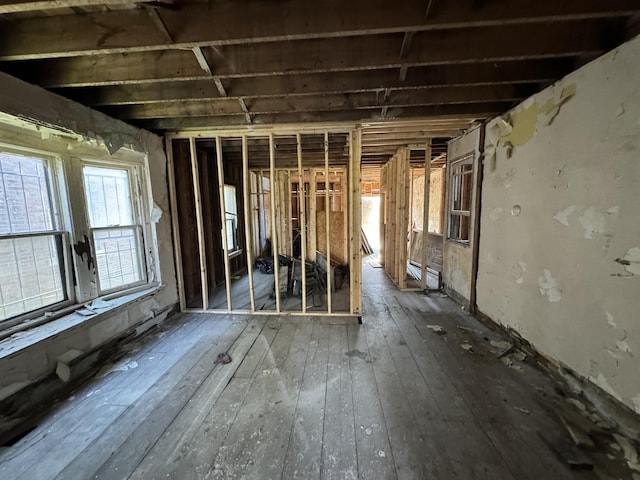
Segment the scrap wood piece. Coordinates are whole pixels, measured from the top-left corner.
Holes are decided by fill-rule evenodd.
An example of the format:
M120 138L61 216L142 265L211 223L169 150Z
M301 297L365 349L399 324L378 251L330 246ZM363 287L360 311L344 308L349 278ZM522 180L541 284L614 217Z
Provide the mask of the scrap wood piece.
M547 446L557 455L559 459L567 464L571 469L578 470L592 470L594 466L592 461L584 452L574 445L567 436L560 434L554 434L537 431L538 435Z

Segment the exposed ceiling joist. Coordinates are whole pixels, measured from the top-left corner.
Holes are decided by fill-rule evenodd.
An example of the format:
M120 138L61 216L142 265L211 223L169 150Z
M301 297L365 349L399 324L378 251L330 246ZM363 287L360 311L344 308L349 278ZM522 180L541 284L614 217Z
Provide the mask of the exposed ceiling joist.
M524 3L519 1L487 2L480 8L474 8L474 2L441 2L433 8L428 19L424 19L424 0L389 2L385 0L317 0L313 2L286 0L281 2L220 2L187 4L163 14L163 21L172 35L175 48L191 48L195 46L241 44L374 34L516 25L629 15L640 10L637 0L575 0L571 1L543 0ZM27 19L5 28L4 36L12 40L0 47L0 59L26 59L166 49L165 38L150 21L146 12L139 10L115 11L85 15L65 15ZM75 35L60 35L71 30Z
M36 1L30 0L0 0L0 14L7 14L57 9L68 8L80 8L96 6L114 6L129 5L133 3L132 0L52 0L44 1L40 0ZM136 0L136 3L172 3L166 0L162 2L143 0Z
M296 75L284 74L265 77L227 78L227 89L228 96L250 98L322 94L366 92L378 91L386 85L394 91L448 86L546 84L568 72L567 63L557 59L545 59L523 62L500 62L465 64L413 68L402 85L396 79L396 70L384 69L359 72L327 72ZM202 79L93 87L58 89L59 93L93 106L151 103L220 98L219 88L206 78Z
M476 29L435 33L427 32L414 36L414 47L405 59L399 60L393 37L384 36L322 39L305 42L280 42L252 45L235 45L224 48L224 60L217 65L216 73L217 77L248 77L298 73L303 74L338 71L350 71L399 67L403 65L422 66L553 58L603 52L601 30L597 24L589 21L580 24L581 36L577 36L563 24L515 26L509 26L499 29ZM30 62L0 63L0 68L50 88L142 83L173 80L192 80L205 77L205 73L190 51L169 50L164 52L143 52L92 57L78 57Z

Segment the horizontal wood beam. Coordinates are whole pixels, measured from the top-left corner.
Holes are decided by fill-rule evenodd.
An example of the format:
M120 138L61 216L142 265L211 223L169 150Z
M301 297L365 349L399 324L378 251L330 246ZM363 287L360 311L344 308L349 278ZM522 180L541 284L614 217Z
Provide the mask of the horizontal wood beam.
M215 59L210 56L208 60L217 77L249 77L287 74L396 68L403 64L413 67L467 63L539 59L574 56L604 51L600 25L588 20L577 25L580 35L563 24L508 26L498 29L482 28L421 33L414 36L412 51L403 59L399 59L397 52L400 36L390 35L312 40L301 42L278 42L253 45L234 45L220 49L224 57ZM1 70L47 88L94 86L174 80L190 80L207 78L191 51L148 52L21 62L0 63ZM210 49L202 49L205 57Z
M133 5L134 0L50 0L46 1L22 0L0 0L0 14L4 14L28 12L43 10L61 9L77 7L108 6L106 7ZM136 0L135 3L141 4L150 2L150 0ZM166 1L162 3L170 3Z
M564 59L543 59L538 60L442 65L427 67L415 67L410 69L404 82L398 82L396 69L389 69L343 72L329 72L293 75L286 74L262 77L228 78L227 83L228 95L232 97L252 98L291 95L300 95L324 93L345 93L375 91L382 88L401 89L447 86L495 85L521 83L536 83L545 84L560 78L569 72L571 64ZM222 96L209 78L192 80L94 87L57 89L57 93L91 106L168 102L176 100L197 100L214 99Z
M180 5L177 9L163 11L163 19L174 40L173 48L191 48L195 46L241 44L377 34L413 32L459 28L516 25L532 23L550 24L557 21L624 16L640 11L640 4L635 0L540 0L524 3L519 0L505 0L498 2L467 2L439 2L431 9L428 19L424 18L424 0L411 0L400 2L389 2L385 0L317 0L313 2L301 2L297 0L286 0L277 2L212 2ZM164 49L166 45L162 33L157 30L146 12L138 9L81 15L65 15L27 19L3 27L0 58L6 60L26 59ZM400 42L396 47L396 57L400 49Z
M510 85L498 86L442 87L393 91L388 97L375 92L340 94L306 95L247 99L246 104L252 115L261 114L324 111L337 111L380 108L384 105L389 108L449 104L503 102L521 100L536 92L535 86L525 85L514 86ZM236 114L241 115L246 113L237 102L227 97L207 101L197 100L103 107L102 111L117 118L126 119L161 118L223 115Z
M461 115L467 119L471 115L478 119L485 119L505 111L511 106L511 102L485 103L474 104L444 105L391 109L388 118L415 118L428 119L436 117ZM376 114L377 110L348 110L346 111L310 112L254 115L253 120L253 125L341 122L365 122L371 120L382 120ZM246 125L246 121L243 115L232 115L228 116L208 116L142 120L131 121L136 125L149 130L168 130L172 131L183 130Z

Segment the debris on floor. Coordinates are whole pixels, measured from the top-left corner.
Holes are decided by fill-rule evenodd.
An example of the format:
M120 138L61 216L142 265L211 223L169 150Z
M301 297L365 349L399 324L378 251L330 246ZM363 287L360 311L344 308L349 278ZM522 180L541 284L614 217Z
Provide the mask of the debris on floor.
M532 412L528 409L523 407L514 406L513 408L517 411L518 411L525 414L530 415L531 413Z
M460 344L460 346L463 350L471 352L473 352L473 345L467 342Z
M435 333L439 335L444 335L447 333L442 326L436 324L432 324L430 325L426 325L426 327L430 329Z
M231 363L232 360L230 356L227 352L222 353L218 354L216 361L213 363L218 364L227 364Z
M490 343L493 348L490 351L499 358L505 355L513 349L513 344L509 342L502 340L490 340Z

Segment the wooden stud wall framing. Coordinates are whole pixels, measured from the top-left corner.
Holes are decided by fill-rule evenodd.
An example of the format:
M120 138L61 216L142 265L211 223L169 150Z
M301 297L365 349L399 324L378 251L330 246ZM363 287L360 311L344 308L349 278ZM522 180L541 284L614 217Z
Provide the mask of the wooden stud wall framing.
M225 281L228 311L232 311L231 286L231 276L229 256L229 249L227 232L226 211L226 205L224 191L225 182L224 171L222 160L222 147L219 135L216 139L216 155L218 175L219 191L219 199L221 214L221 218L223 242L224 265L225 273Z
M360 130L335 130L329 127L321 131L301 129L294 133L297 149L297 164L277 169L275 141L281 134L276 131L262 132L258 135L247 132L240 135L230 135L226 133L194 134L173 134L166 137L175 256L178 260L176 269L179 286L181 310L190 312L282 314L361 316L361 292L362 288L360 236L361 222L361 180L360 167L362 135ZM231 267L226 216L227 207L225 199L225 165L223 159L223 141L237 137L241 139L242 157L242 194L243 208L239 209L245 217L242 223L244 231L250 302L250 312L233 308L231 290ZM196 138L215 140L218 193L223 252L227 310L209 309L209 295L214 287L210 283L211 265L207 265L207 235L219 235L217 226L211 233L206 228L203 206L200 177L206 173L200 170ZM178 201L174 160L173 141L181 139L189 142L190 173L192 177L199 261L191 260L189 265L195 275L199 272L203 302L201 308L188 307L189 298L184 287L185 267L182 263ZM302 306L298 311L282 311L280 284L279 252L293 255L294 239L292 219L297 216L301 239L300 257ZM256 311L255 280L252 271L257 238L259 247L270 235L274 260L274 282L275 310ZM336 298L333 291L335 284L332 269L332 249L337 254L336 245L332 245L332 230L343 227L344 232L333 231L335 239L346 244L345 259L350 265L348 301L348 310L334 312ZM308 312L308 279L306 269L307 260L316 261L316 249L326 252L326 310ZM324 153L322 166L304 168L303 138L305 134L323 136ZM256 171L256 177L251 176L249 138L268 139L269 157L269 169ZM344 134L348 143L348 166L331 168L330 134ZM262 180L264 173L269 180L269 205L265 202ZM269 216L270 232L263 232L261 217L265 213ZM319 214L318 202L324 203L324 224L318 224ZM325 230L322 245L318 246L317 226ZM343 225L336 215L332 216L332 208L343 213ZM324 177L324 192L319 192L317 187ZM257 206L260 218L255 222L253 209ZM340 190L331 187L335 182L340 182ZM297 176L297 191L291 187ZM294 207L292 196L296 195L298 200ZM287 131L283 135L291 136L292 132ZM197 295L197 289L188 295ZM271 212L264 211L267 204Z
M250 200L250 178L248 166L248 157L247 138L245 134L242 137L242 149L243 169L242 173L243 183L243 194L245 229L245 236L248 282L249 280L249 290L251 313L255 312L255 300L253 278L253 252L252 243L253 239L251 207Z
M307 296L306 273L306 263L307 247L306 243L307 239L306 232L306 208L304 172L302 165L302 153L301 136L299 132L296 134L298 169L299 180L298 185L298 201L299 213L298 213L301 236L301 262L302 294L302 313L306 313L307 306L306 303Z
M350 275L350 313L360 317L362 313L361 293L362 291L361 244L360 240L361 220L361 172L360 168L361 136L361 130L359 129L349 135L349 159L348 186L349 226L348 230L350 240L349 244L351 270Z
M172 218L172 226L176 272L180 306L180 310L183 311L186 309L186 299L184 289L184 276L182 263L180 233L178 223L178 216L177 197L175 189L176 182L175 177L173 151L173 141L167 137L165 142L165 146L167 157L167 164L169 188L171 214Z
M277 193L275 169L275 157L274 134L270 132L269 137L269 147L270 169L270 179L269 186L270 186L271 234L272 250L274 262L274 284L276 303L276 312L280 312L279 269L278 244L276 220L275 203Z
M421 259L421 289L425 290L427 287L428 248L429 238L429 211L430 189L431 159L431 151L430 140L425 149L424 176L424 194L423 217L423 233Z
M410 179L410 149L402 146L383 168L383 180L386 190L386 198L384 215L386 219L386 226L384 230L384 255L382 259L386 273L401 290L407 289L407 263L408 259L407 240L409 228L411 184Z
M200 260L201 284L201 292L203 305L203 309L208 308L208 275L206 261L206 250L205 246L202 207L199 176L195 138L190 138L190 153L194 190L194 195L196 214L196 219L198 240L198 244Z
M327 308L329 315L332 311L332 293L331 270L330 221L330 216L331 210L330 199L329 164L329 139L328 132L325 132L324 137L324 148L325 162L324 166L325 186L325 216L326 228L325 232L326 240L326 271L327 279L326 283L327 297Z

